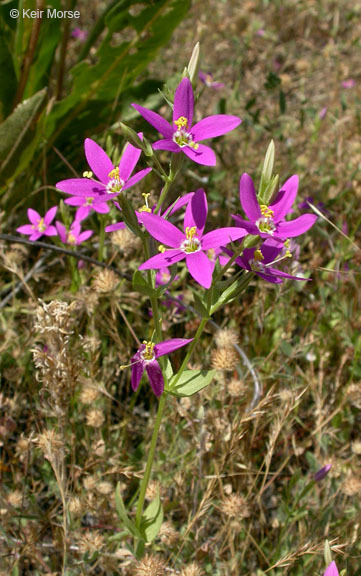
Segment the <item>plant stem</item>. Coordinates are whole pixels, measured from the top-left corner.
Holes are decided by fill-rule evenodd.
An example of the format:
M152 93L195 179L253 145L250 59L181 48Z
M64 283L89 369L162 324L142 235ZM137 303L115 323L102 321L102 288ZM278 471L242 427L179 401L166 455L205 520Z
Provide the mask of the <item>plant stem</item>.
M179 380L188 363L193 352L206 325L208 321L208 318L202 318L201 322L198 328L195 336L184 359L172 385L172 388L175 387Z
M140 489L140 493L137 507L136 516L136 525L139 529L140 526L146 492L151 473L158 436L159 431L164 410L166 399L166 394L163 393L160 398L158 408L156 419L153 431L150 448L149 452L145 471L144 476L141 483Z
M98 259L101 263L103 261L104 251L105 230L105 220L104 218L101 214L99 218L100 222L99 240Z

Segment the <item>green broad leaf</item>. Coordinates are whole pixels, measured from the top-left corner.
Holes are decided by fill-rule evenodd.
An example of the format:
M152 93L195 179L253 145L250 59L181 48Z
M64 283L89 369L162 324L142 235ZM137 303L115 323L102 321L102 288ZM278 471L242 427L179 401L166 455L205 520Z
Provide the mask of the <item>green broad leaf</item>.
M169 388L170 393L176 396L180 397L191 396L209 385L215 376L216 370L188 370L184 371L180 378L175 387L172 387L172 381L174 382L177 376L176 374L170 382Z
M135 527L129 518L127 514L125 506L121 495L120 488L120 483L118 482L116 489L115 495L116 511L125 528L132 534L136 533Z
M41 135L40 128L37 124L40 116L45 106L46 102L47 91L45 89L38 92L32 97L18 105L12 113L0 126L0 183L4 183L7 180L12 179L23 170L33 158L34 151Z
M194 292L193 294L194 302L194 307L198 315L203 318L208 318L210 317L208 312L200 297Z
M149 297L155 297L156 295L156 290L152 288L152 287L148 282L147 280L139 270L137 270L133 275L133 287L136 291Z
M17 80L12 58L10 50L7 41L7 37L3 28L0 28L0 76L3 80L0 84L0 120L1 120L10 114L15 93L16 93L17 84Z
M155 498L151 502L145 510L142 517L141 526L141 531L144 535L146 542L151 542L155 539L158 534L160 529L163 522L163 509L160 498L158 493Z
M131 203L128 199L124 194L118 194L117 200L122 210L122 216L125 223L130 230L137 236L141 238L144 237L140 227L138 223L137 217L133 207Z

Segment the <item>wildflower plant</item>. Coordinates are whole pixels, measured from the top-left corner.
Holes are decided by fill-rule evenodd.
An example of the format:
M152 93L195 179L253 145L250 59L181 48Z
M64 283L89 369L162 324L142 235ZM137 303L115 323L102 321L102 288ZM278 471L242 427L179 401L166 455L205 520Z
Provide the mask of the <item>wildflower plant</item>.
M258 191L250 176L244 172L240 180L240 202L246 217L234 215L234 226L209 228L207 221L208 206L206 189L200 188L182 195L176 188L176 182L186 160L207 167L216 166L216 154L203 141L223 135L240 127L241 119L232 115L222 114L207 117L194 122L195 113L201 113L201 107L194 93L197 88L199 60L198 46L173 95L168 98L170 123L165 117L136 103L131 106L164 138L151 142L128 126L121 125L128 141L118 163L114 162L94 140L87 138L84 143L85 155L91 171L86 170L81 178L64 179L56 184L58 191L67 195L64 203L77 209L73 223L56 222L56 227L50 225L57 209L53 207L43 219L35 211L28 212L31 224L20 228L19 233L31 234L30 239L35 241L43 234L51 236L57 233L61 242L74 247L91 238L92 230L81 230L82 222L93 213L100 218L100 259L103 259L104 235L125 228L141 240L144 258L133 275L133 290L149 298L152 318L139 336L142 344L121 361L120 370L129 370L129 383L134 392L140 392L144 373L157 399L158 408L143 478L131 502L136 502L135 511L123 502L119 485L116 491L116 508L123 527L120 538L133 538L132 553L141 560L146 545L154 540L162 525L163 511L159 493L144 510L146 493L156 452L157 440L169 395L180 398L193 396L212 382L216 370L190 369L189 365L194 351L201 340L205 327L217 311L233 302L238 306L238 299L256 277L275 284L288 280L306 280L290 274L282 267L292 256L289 240L306 232L315 224L316 216L307 213L288 221L298 191L298 178L295 174L279 187L279 176L274 173L275 148L273 142L268 146ZM201 320L192 338L172 337L172 326L165 335L161 306L165 292L169 298L172 287L181 277L190 283L194 299L194 307ZM160 179L159 195L152 203L147 192L141 202L127 192L150 174ZM184 357L178 368L172 362L171 353L176 351ZM184 212L182 229L171 220L176 216L179 221L180 210ZM134 172L141 157L149 167ZM112 223L112 216L118 210L123 222ZM169 198L171 188L178 194L177 200L171 204ZM168 166L162 164L163 156L167 157ZM244 167L234 169L242 173Z

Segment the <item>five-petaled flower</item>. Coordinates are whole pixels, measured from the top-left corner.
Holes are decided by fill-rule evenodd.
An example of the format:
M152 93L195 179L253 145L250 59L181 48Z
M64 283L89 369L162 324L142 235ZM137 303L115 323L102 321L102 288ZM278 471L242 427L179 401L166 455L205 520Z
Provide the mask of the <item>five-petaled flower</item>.
M55 217L57 210L56 206L49 209L46 213L44 217L41 217L39 213L33 209L29 208L27 212L29 220L31 224L20 226L16 231L22 234L29 235L29 240L34 241L38 240L42 235L49 236L57 236L57 231L55 227L51 225L51 223Z
M173 338L156 344L152 342L144 341L136 353L131 359L130 365L132 369L131 384L133 391L137 390L144 371L146 371L154 394L158 397L163 393L164 387L164 380L161 368L157 360L160 357L170 353L186 345L194 339Z
M272 266L285 257L278 258L283 250L283 246L282 244L271 239L265 241L260 248L255 248L245 249L242 254L235 261L240 267L251 272L253 272L265 280L271 283L276 284L282 283L284 279L289 279L305 281L307 279L303 277L297 277L289 274ZM225 248L225 252L229 255L233 255L231 251ZM291 256L290 252L287 256Z
M327 568L324 574L324 576L339 576L339 573L335 562L333 561L332 561Z
M91 197L95 197L104 202L112 199L122 192L128 189L137 183L147 175L151 170L151 168L146 168L131 176L141 154L141 150L136 148L129 143L126 145L118 166L114 167L112 161L103 149L93 140L87 138L84 143L85 154L92 172L86 171L83 178L68 179L59 182L55 185L59 190L76 197L84 197L89 200ZM99 180L93 179L93 172ZM141 133L137 134L142 137Z
M199 164L210 166L214 166L216 162L215 154L212 149L205 145L198 143L203 140L223 135L237 127L241 123L241 119L235 116L225 115L216 115L205 118L192 126L194 106L194 97L191 81L187 78L183 78L176 90L174 98L173 117L172 125L168 123L165 119L153 111L136 104L131 104L145 119L149 123L161 133L165 138L152 144L154 149L168 150L174 153L184 152L190 159Z
M250 176L245 172L240 179L240 201L243 209L249 220L246 220L237 215L232 216L237 224L248 231L251 235L258 235L264 238L268 238L272 237L282 242L288 238L299 236L311 228L317 219L317 216L310 214L304 214L297 218L291 221L285 221L285 216L290 213L298 190L298 176L294 175L288 179L281 188L274 201L268 206L259 204L253 182Z
M156 239L163 244L172 248L170 249L161 248L161 253L152 257L140 266L140 270L165 268L185 258L187 267L191 275L199 284L208 289L211 285L213 272L215 263L209 259L206 252L211 249L216 249L232 241L237 240L245 236L247 232L239 227L225 227L203 234L208 211L206 195L203 189L199 189L194 194L186 209L184 220L184 232L182 232L172 224L158 215L144 213L143 218L143 224L149 233Z
M93 233L92 229L81 232L81 224L78 220L74 220L67 232L65 225L58 221L56 223L56 228L58 232L60 238L63 243L75 246L85 241L91 237Z

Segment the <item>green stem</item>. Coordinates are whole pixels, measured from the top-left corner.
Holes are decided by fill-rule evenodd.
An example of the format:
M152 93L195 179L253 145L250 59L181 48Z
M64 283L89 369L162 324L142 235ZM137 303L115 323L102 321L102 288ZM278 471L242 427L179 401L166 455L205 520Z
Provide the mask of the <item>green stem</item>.
M156 214L158 213L161 207L161 206L165 200L168 193L173 182L173 179L170 177L168 177L162 190L156 206L156 208L154 212Z
M99 241L98 259L101 263L103 261L104 251L105 231L105 220L104 218L101 214L99 217L100 222Z
M145 471L144 476L141 483L140 489L140 493L137 507L136 516L136 525L139 529L141 523L141 519L142 515L146 492L151 473L159 431L164 410L166 399L166 395L167 394L163 393L160 398L158 408L158 410L152 436L150 448L149 452Z

